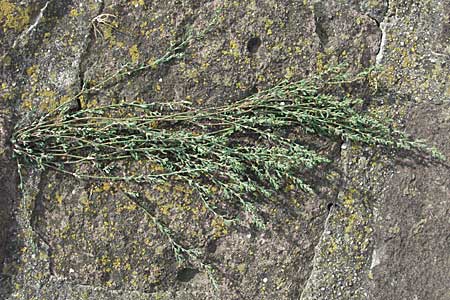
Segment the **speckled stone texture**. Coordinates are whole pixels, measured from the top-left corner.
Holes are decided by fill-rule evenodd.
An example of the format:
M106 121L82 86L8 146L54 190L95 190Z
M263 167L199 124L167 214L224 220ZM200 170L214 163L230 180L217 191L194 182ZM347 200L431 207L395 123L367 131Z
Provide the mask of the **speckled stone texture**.
M193 1L95 0L27 1L0 0L1 73L0 78L0 259L3 263L0 281L0 299L187 299L303 299L390 299L450 300L450 173L448 165L429 162L418 157L334 141L316 141L329 150L333 163L308 176L318 194L314 197L290 190L258 204L268 228L257 230L242 216L243 226L228 226L210 214L188 187L170 183L152 187L80 181L57 173L28 168L24 172L24 192L19 194L16 164L12 158L9 137L17 121L51 109L79 92L82 87L99 81L127 63L143 63L161 56L170 45L189 30L199 32L205 28L219 9L217 22L205 36L188 47L183 58L114 83L74 104L83 108L122 100L165 101L188 100L199 106L211 106L236 100L277 83L280 79L296 79L324 70L327 65L346 61L353 72L377 64L381 67L366 86L355 90L367 100L365 109L394 119L394 125L440 149L450 158L450 45L450 3L446 1L367 0L361 1L315 0ZM138 191L145 195L157 215L176 235L177 240L187 247L200 247L206 260L216 271L218 290L213 289L206 275L194 264L177 265L169 244L146 215L125 196L126 191ZM92 19L102 14L110 14L113 27L103 26L95 35ZM137 163L129 167L136 172L146 172L152 167Z

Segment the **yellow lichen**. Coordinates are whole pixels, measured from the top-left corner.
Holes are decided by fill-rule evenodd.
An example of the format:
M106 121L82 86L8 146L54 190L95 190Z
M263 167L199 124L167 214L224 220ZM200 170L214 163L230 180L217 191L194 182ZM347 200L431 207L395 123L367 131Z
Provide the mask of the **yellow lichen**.
M113 262L113 267L116 269L120 269L121 264L121 260L120 258L116 258Z
M53 109L59 106L60 102L56 98L56 94L54 91L48 90L42 90L37 93L42 99L40 105L39 103L39 108L43 111L48 111Z
M59 193L56 193L55 195L55 199L58 204L61 205L63 200L62 194L61 196Z
M77 9L72 9L69 14L70 14L71 17L76 17L80 15L80 14Z
M31 77L39 70L39 66L35 65L33 65L28 68L26 70L27 75Z
M352 189L344 196L343 202L344 206L348 208L352 208L353 205L355 201L354 197L356 193L356 190Z
M217 238L225 235L228 234L228 230L225 223L224 223L223 219L219 218L214 218L211 223L211 225L213 228L214 236Z
M265 29L267 30L272 27L272 26L274 23L274 21L270 19L266 19L265 22Z
M25 110L31 110L33 106L31 100L27 99L23 100L23 101L21 105L21 108Z
M109 191L111 187L110 183L105 182L105 184L104 182L102 187L104 192L105 191Z
M20 31L24 29L30 22L29 12L29 8L24 8L17 6L13 3L6 0L0 0L0 23L5 31L8 30Z
M136 64L139 60L140 54L138 48L136 44L135 44L130 48L129 49L129 53L132 63Z
M132 0L131 3L132 5L136 7L140 6L144 6L145 5L145 1L143 0Z
M231 40L229 44L230 48L230 49L234 49L238 48L238 44L236 40Z

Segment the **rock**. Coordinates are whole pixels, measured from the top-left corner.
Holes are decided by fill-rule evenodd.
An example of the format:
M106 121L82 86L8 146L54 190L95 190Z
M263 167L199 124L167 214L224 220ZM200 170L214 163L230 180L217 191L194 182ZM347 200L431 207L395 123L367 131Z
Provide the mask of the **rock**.
M440 0L414 1L399 0L381 1L186 1L22 1L0 0L0 4L10 15L0 15L2 46L0 137L0 260L4 261L0 294L5 299L283 299L449 299L450 242L448 221L450 198L448 169L440 164L426 164L417 157L395 154L347 143L329 149L332 165L315 170L310 179L319 192L314 197L290 190L258 205L268 226L263 230L254 229L241 213L242 226L229 226L209 213L189 187L173 184L145 187L126 183L86 182L51 171L24 167L24 191L18 192L17 168L8 141L15 123L35 117L70 99L72 110L119 101L188 101L197 106L212 106L237 100L275 84L282 79L297 79L326 69L326 65L346 62L352 71L360 71L378 62L383 69L374 73L371 82L348 91L362 96L369 111L391 117L414 137L424 138L450 158L449 125L450 114L448 27L449 5ZM80 89L92 87L127 64L141 65L164 55L169 46L191 30L200 34L211 22L215 11L220 11L212 28L186 48L183 57L157 67L133 73L80 97ZM169 240L147 214L126 195L136 192L144 195L151 212L172 232L183 247L202 250L202 260L195 262L177 263ZM214 290L203 263L210 264L218 281L218 291ZM136 163L125 167L143 173L153 167Z

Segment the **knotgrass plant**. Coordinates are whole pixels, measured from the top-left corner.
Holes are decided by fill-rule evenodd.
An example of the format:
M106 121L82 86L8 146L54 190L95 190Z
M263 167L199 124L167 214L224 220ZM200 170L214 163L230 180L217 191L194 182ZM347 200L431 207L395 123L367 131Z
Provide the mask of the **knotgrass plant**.
M332 69L326 73L307 79L294 82L284 81L273 87L232 103L210 108L194 108L185 103L149 103L125 102L72 111L64 106L16 130L13 137L14 151L16 156L43 169L50 169L82 179L114 181L130 181L138 183L155 184L171 181L181 181L194 188L208 209L215 214L219 214L209 203L210 192L207 184L212 184L219 188L223 201L238 201L244 210L254 216L255 223L261 225L255 213L255 208L250 199L257 197L269 197L278 191L284 184L289 183L306 192L312 192L311 186L298 176L299 170L313 168L320 164L328 162L328 158L305 146L299 141L288 138L283 132L288 128L299 127L306 133L371 145L380 145L396 149L428 151L438 155L435 150L397 130L391 128L389 124L369 114L360 113L355 107L361 104L362 100L321 92L331 87L365 79L367 72L352 76L339 74L339 69ZM117 161L147 160L159 166L161 170L148 174L129 174L116 168Z
M361 100L333 93L344 85L365 80L371 70L355 75L343 74L341 68L337 67L319 75L295 82L283 81L273 87L256 93L238 101L213 107L195 108L190 103L124 102L73 111L69 105L63 105L26 125L22 124L14 133L12 140L14 153L20 164L32 164L42 169L54 170L84 180L122 181L153 185L168 182L180 182L193 188L204 205L211 213L229 222L236 220L235 216L219 210L212 203L210 185L217 187L220 198L225 206L238 204L257 226L263 227L263 223L258 214L254 199L268 198L279 192L285 184L293 185L306 192L313 193L313 187L302 179L300 171L314 168L330 161L327 157L301 143L301 139L293 139L285 132L291 128L300 128L304 134L320 135L328 138L370 145L379 145L394 149L425 151L439 158L439 152L420 141L414 140L399 130L392 129L388 120L382 120L370 114L360 112ZM195 249L188 249L176 242L170 230L161 222L138 200L139 194L128 193L128 197L146 212L170 243L177 259L181 261L185 258L195 261L211 275L212 270L210 266L202 262L200 253ZM137 174L126 170L120 162L145 161L158 166L156 171Z

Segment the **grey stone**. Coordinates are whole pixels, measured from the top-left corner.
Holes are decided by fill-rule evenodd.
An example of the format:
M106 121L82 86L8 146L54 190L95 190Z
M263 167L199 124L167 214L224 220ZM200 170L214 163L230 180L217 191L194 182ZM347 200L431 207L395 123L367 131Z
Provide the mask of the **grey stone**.
M259 206L268 224L265 230L257 230L248 225L227 227L208 214L187 187L171 185L153 187L80 181L54 172L26 168L22 169L24 192L18 190L17 166L12 156L9 139L15 124L49 110L77 94L82 87L100 80L131 61L142 63L158 57L189 28L198 32L206 27L216 9L222 8L218 22L207 35L187 48L184 58L117 82L83 99L74 99L73 108L125 100L191 100L195 105L210 106L233 101L274 84L283 78L294 79L323 70L327 63L347 62L352 71L362 70L377 63L382 69L373 74L370 91L354 89L364 96L369 110L395 118L395 123L416 138L424 138L450 158L449 16L450 3L439 0L415 1L398 0L382 1L139 1L22 1L0 0L1 7L10 15L1 15L0 167L0 260L2 264L0 295L3 299L384 299L450 299L450 202L450 179L448 167L404 155L347 143L331 145L330 155L335 161L313 179L319 193L313 198L294 191ZM145 215L126 198L124 190L145 192L161 219L176 233L180 242L189 247L200 247L215 270L219 281L219 291L214 291L205 272L197 272L198 265L177 265L169 244ZM111 14L112 27L94 21L103 14ZM134 167L138 171L145 171L146 166ZM323 184L324 177L333 179Z

